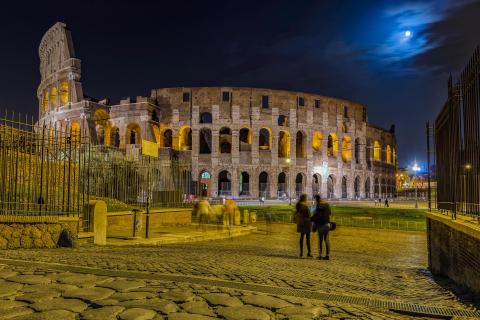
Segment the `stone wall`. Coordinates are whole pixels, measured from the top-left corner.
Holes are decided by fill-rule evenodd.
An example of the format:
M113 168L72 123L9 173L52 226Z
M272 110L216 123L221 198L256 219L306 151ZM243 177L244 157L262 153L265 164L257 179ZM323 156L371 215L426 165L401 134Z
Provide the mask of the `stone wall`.
M476 294L480 294L480 229L478 225L474 225L463 220L453 220L448 216L432 213L427 215L427 229L429 260L429 268L434 275L440 275L448 277L458 284L467 288Z
M71 235L75 238L77 235L77 221L37 222L16 222L0 221L0 249L37 248L54 248L58 246L58 242L62 231L66 229L70 231Z

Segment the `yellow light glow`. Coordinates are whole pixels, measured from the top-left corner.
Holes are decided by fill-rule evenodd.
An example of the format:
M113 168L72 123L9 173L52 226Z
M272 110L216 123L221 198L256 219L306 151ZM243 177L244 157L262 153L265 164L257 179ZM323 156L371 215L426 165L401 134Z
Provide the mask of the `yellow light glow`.
M68 82L66 81L64 81L60 83L60 101L61 105L64 105L68 103L69 101L69 89Z

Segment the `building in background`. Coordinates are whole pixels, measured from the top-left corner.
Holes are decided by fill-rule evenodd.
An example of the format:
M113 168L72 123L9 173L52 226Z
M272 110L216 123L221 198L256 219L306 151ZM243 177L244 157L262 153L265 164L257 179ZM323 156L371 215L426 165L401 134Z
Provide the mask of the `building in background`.
M387 130L368 123L366 106L349 101L315 94L258 88L216 87L190 87L153 89L148 97L125 98L118 104L110 104L109 99L99 100L85 96L82 85L80 60L75 56L71 34L64 23L56 23L44 36L39 47L41 80L37 93L39 104L39 124L52 123L73 135L83 132L90 136L93 143L123 149L129 157L136 158L141 150L143 141L155 142L162 152L171 153L173 149L176 156L191 163L190 175L196 186L196 194L208 197L220 196L280 198L293 197L306 192L310 197L317 193L328 199L362 199L376 197L393 197L396 192L396 142L394 126Z

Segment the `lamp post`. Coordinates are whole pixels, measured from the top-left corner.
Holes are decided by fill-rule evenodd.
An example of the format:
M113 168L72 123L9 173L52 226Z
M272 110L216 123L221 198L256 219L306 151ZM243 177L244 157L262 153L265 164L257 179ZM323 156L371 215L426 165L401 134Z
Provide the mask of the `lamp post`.
M472 166L470 163L466 163L464 167L463 184L463 188L464 202L463 207L464 205L464 213L466 213L467 209L467 198L466 200L467 188L466 177L468 172L471 170Z
M418 182L416 178L417 178L417 172L420 171L420 167L418 165L416 161L415 161L412 167L413 172L414 170L415 186L415 208L418 208Z
M290 181L291 183L290 174L290 169L291 159L287 157L286 162L288 166L288 190L289 201L289 205L293 204L292 203L291 190Z

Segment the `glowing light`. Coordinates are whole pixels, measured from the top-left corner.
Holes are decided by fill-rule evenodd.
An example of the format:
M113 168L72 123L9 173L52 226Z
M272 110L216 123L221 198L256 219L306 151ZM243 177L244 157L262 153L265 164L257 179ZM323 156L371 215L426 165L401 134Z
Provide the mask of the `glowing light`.
M412 37L411 36L412 34L410 30L408 30L404 32L405 39L406 38Z
M416 162L415 162L412 167L412 169L415 173L421 170L421 169Z

